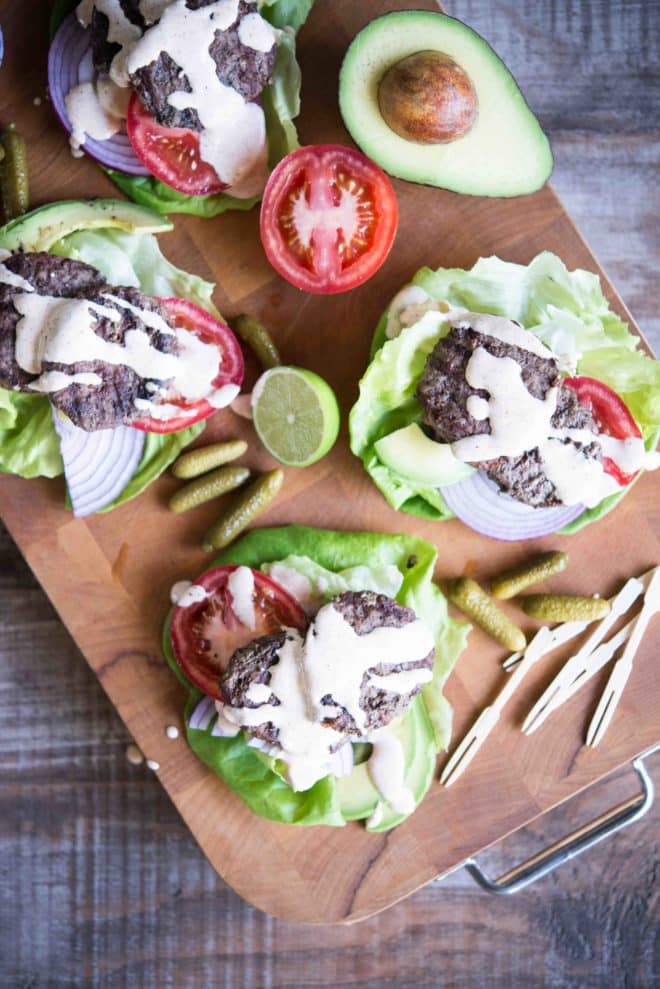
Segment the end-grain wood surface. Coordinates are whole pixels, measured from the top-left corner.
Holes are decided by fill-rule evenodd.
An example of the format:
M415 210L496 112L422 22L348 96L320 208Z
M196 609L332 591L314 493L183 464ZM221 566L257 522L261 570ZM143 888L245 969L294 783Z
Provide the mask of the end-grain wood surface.
M124 730L9 543L2 559L6 635L2 644L4 700L2 720L2 914L0 918L0 977L2 986L162 986L452 985L645 986L654 980L653 935L659 921L652 878L658 862L657 814L635 830L543 886L504 904L472 890L458 875L350 931L310 930L272 921L241 903L213 874L148 771L131 769L123 760ZM657 114L651 88L658 10L655 4L536 4L528 12L502 4L453 4L449 10L473 23L507 59L552 135L558 163L555 184L647 334L655 329L653 266L658 260L657 219ZM517 836L516 854L527 851L527 836ZM545 836L549 822L535 829Z

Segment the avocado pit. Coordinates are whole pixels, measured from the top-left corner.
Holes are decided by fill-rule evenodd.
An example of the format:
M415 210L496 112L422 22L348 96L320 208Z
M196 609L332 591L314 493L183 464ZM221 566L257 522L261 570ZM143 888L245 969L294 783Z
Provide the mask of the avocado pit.
M393 64L382 77L378 90L378 101L381 114L386 124L403 139L418 144L435 144L451 142L465 135L472 127L477 117L478 108L476 91L468 75L453 59L439 51L429 50L416 52Z

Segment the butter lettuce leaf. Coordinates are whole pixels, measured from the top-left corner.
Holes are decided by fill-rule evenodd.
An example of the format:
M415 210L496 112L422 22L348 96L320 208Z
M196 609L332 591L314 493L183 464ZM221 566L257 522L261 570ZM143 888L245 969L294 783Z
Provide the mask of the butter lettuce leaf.
M211 300L213 285L172 265L162 254L156 237L151 234L136 234L110 228L76 232L59 241L51 248L52 253L89 263L102 272L111 284L138 287L147 294L184 297L217 315L217 311ZM63 472L59 441L52 423L51 404L46 396L23 393L0 388L0 471L30 478L38 476L55 477ZM139 494L175 460L182 448L202 432L204 425L203 421L174 434L146 434L143 456L134 475L120 496L103 511L109 510Z
M399 570L397 601L414 609L432 628L436 642L434 678L415 701L414 729L421 734L412 752L416 777L422 781L414 793L420 801L433 777L437 750L448 746L451 732L451 708L441 690L466 643L469 626L450 618L444 596L432 580L437 553L433 545L412 535L338 532L299 526L285 526L276 528L251 530L213 561L212 565L237 564L268 570L271 564L282 563L313 581L333 573L338 581L353 581L360 571L373 589L388 594L393 588L392 568ZM342 813L336 778L329 776L303 792L295 792L277 772L273 762L249 746L242 734L230 739L212 735L215 718L211 718L202 728L192 727L189 721L204 695L186 681L174 660L167 622L164 631L165 658L189 692L185 713L188 741L193 751L237 793L257 814L283 823L342 825L347 821ZM391 818L392 826L403 818L399 815Z
M582 270L569 271L557 255L545 251L525 266L492 257L479 259L471 270L422 268L411 280L437 301L444 301L453 307L512 318L539 337L566 365L577 368L576 372L603 381L623 398L640 427L647 449L654 449L660 427L660 364L641 350L639 337L611 310L601 288L598 275ZM439 491L418 485L384 465L375 450L377 440L410 423L423 420L415 394L428 354L448 329L441 313L430 311L390 340L386 334L388 309L378 322L372 344L371 361L360 383L360 395L350 414L350 446L392 508L428 519L445 520L453 517ZM571 533L607 514L629 490L629 486L583 514L561 532Z

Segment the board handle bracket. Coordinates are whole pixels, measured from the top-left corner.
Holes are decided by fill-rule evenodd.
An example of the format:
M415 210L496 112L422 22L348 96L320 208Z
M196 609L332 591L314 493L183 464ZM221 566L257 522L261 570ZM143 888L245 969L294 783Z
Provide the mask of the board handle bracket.
M641 819L652 808L654 801L654 785L643 760L660 749L659 744L632 761L632 765L641 785L641 792L603 813L593 820L558 840L540 852L514 867L496 879L492 879L484 872L475 859L468 859L463 864L478 885L487 892L498 895L511 895L529 886L550 873L563 864L575 858L605 839Z

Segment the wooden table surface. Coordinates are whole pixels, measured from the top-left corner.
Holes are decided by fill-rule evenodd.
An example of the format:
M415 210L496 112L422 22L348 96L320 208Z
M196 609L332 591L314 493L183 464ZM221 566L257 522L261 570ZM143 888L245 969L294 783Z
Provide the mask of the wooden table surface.
M524 893L501 901L480 892L462 870L365 923L349 928L308 928L272 920L243 903L211 870L151 772L126 763L126 731L6 534L0 541L0 692L0 989L83 987L274 989L314 987L554 987L644 987L657 984L658 868L660 861L660 810L656 808L642 822ZM521 6L493 0L456 0L446 8L481 31L508 62L552 138L557 164L553 183L656 350L660 350L657 282L659 191L657 164L660 118L657 85L660 5L656 0L579 3L549 0ZM622 774L482 856L490 871L496 873L635 789L631 776ZM660 782L659 754L648 761L653 776Z

